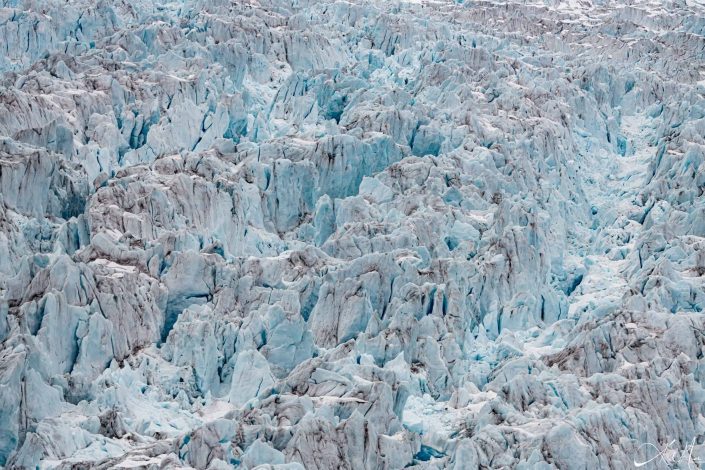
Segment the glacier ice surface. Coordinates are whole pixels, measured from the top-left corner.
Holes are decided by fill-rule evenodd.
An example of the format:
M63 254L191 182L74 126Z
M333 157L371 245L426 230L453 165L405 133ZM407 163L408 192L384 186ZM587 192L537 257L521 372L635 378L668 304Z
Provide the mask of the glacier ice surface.
M705 35L705 8L694 1L346 0L187 0L175 1L1 0L0 5L0 468L390 469L411 468L623 469L652 458L654 449L671 449L671 463L696 466L705 461Z

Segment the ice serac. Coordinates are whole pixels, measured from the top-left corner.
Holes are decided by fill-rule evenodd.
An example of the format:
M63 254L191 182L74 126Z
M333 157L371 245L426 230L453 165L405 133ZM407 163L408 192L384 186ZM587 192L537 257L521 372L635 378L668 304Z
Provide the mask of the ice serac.
M705 463L705 75L705 8L693 1L370 1L206 0L121 2L2 0L0 4L0 468L388 469L411 468L623 469L654 458L654 449L671 449L682 467Z

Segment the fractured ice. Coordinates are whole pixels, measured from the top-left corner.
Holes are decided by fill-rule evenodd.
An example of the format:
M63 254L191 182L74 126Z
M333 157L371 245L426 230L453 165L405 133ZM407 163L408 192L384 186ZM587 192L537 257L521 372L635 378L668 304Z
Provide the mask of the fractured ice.
M11 468L381 469L416 468L622 469L650 459L652 450L672 444L695 465L705 460L705 8L691 1L559 1L183 0L177 1L1 0L0 19L0 466Z

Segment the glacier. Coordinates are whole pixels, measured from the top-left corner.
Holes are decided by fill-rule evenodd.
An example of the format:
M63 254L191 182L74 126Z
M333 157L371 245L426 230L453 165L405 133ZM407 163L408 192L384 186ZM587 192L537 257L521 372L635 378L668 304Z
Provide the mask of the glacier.
M0 0L0 467L10 469L166 468L221 469L498 469L697 468L705 463L705 5L689 0L389 0L137 0Z

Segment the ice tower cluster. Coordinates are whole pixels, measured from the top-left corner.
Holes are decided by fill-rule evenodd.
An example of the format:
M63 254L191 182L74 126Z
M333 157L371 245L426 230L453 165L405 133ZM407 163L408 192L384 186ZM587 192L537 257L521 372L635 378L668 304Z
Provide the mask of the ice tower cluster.
M0 0L0 466L9 469L244 469L275 470L472 469L626 469L642 463L658 469L655 452L667 449L681 467L705 464L705 8L693 1L535 0L322 0Z

